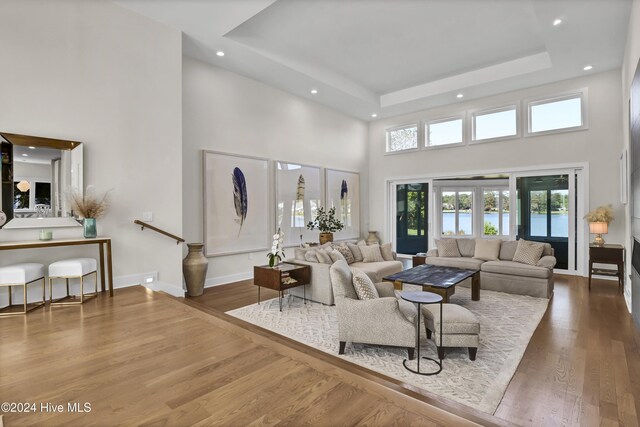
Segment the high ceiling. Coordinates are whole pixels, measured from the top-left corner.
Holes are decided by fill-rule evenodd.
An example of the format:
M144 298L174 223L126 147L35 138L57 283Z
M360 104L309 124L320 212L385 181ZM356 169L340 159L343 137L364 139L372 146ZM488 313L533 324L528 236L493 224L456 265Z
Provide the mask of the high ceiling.
M466 100L618 68L622 65L631 0L268 0L161 0L116 0L119 4L182 31L184 54L239 73L362 119L371 121L373 112L380 118L458 102L457 94L463 94ZM562 24L554 25L555 19L562 19ZM587 72L583 68L588 65L594 67ZM217 55L218 50L226 54L222 57Z

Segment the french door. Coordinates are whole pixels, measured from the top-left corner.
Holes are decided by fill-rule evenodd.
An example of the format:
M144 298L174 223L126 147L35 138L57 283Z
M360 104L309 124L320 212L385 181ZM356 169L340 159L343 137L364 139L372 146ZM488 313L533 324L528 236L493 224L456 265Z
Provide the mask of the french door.
M414 254L428 251L428 203L429 187L428 183L409 183L405 184L396 184L394 193L395 199L395 232L396 252L403 254Z

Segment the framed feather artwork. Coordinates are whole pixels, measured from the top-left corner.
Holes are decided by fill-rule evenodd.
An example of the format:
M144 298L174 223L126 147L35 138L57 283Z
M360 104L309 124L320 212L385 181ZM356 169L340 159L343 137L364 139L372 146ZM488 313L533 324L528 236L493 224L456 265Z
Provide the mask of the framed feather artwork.
M359 174L355 172L344 171L331 169L326 169L326 204L327 208L335 207L338 219L345 225L342 231L334 233L334 240L360 238L360 223Z
M265 159L203 150L204 198L204 233L205 255L209 257L266 250L271 246L272 224L269 203L271 199L269 160Z
M275 203L275 229L280 228L284 233L284 247L298 246L303 242L318 242L318 231L307 230L305 225L314 218L318 207L323 206L322 168L283 161L275 161L276 198Z

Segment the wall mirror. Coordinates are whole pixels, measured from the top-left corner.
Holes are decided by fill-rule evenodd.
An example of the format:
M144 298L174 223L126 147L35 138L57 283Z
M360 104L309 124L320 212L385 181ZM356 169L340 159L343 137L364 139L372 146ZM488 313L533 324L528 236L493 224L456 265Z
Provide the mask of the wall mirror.
M0 224L0 228L35 228L80 226L73 217L68 197L71 191L82 193L83 187L83 148L80 142L0 132L1 175L0 198L1 202L0 209L7 217L5 225Z

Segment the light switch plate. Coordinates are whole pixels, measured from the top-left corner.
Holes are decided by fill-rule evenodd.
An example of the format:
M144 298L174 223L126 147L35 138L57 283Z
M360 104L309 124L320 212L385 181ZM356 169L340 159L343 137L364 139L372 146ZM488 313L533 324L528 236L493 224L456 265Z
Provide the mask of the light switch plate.
M143 212L143 221L150 222L154 221L153 220L153 213L151 212Z

